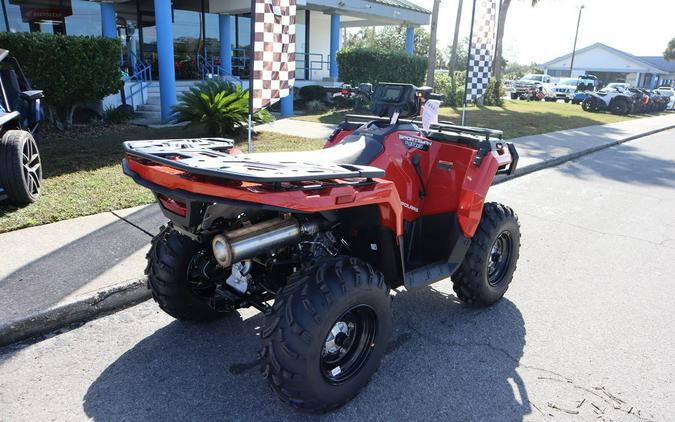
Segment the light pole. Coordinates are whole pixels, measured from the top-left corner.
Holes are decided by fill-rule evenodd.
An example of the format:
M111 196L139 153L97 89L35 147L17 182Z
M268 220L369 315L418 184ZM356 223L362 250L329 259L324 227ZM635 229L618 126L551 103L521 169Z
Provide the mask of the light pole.
M577 24L574 42L570 66L570 75L568 76L572 77L572 73L573 69L575 54L576 47L580 23L581 13L584 7L584 5L579 6L579 11Z

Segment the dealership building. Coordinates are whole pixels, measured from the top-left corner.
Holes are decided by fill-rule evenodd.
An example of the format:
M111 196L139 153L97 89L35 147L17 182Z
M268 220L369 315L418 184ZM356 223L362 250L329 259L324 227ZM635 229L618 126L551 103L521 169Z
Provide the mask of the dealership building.
M673 86L675 82L675 61L667 61L661 56L636 56L600 43L596 43L587 47L580 49L575 52L572 65L572 52L542 64L545 73L557 77L565 77L570 76L570 64L573 66L571 76L574 77L585 74L595 75L604 84L615 82L625 82L637 87L654 89L659 86Z
M41 32L71 35L89 35L119 38L124 46L120 56L121 66L125 72L125 102L130 103L149 119L167 121L178 94L198 80L215 75L246 86L250 67L251 39L250 0L121 0L107 1L67 0L0 0L3 15L0 24L0 29L12 32ZM336 83L339 79L335 57L339 48L341 29L385 25L406 26L406 50L412 55L414 27L428 24L430 12L406 0L297 0L296 33L296 85ZM282 114L293 114L293 102L291 95L282 100ZM120 94L105 100L113 104L122 100Z

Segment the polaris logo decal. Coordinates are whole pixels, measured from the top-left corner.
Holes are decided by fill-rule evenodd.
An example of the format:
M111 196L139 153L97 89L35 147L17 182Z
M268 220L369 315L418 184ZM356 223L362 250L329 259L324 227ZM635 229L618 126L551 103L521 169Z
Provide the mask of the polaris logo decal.
M413 148L423 151L428 151L431 142L427 140L411 136L405 135L399 135L399 138L401 141L408 149Z
M416 207L407 203L403 202L401 202L401 205L405 208L409 209L415 212L419 212L419 209Z

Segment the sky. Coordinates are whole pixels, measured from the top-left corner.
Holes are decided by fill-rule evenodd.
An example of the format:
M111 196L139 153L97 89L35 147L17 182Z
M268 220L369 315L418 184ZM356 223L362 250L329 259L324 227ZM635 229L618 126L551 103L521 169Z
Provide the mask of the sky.
M542 0L533 8L530 0L512 0L509 8L505 30L503 55L507 60L525 64L533 62L542 63L572 52L579 8L583 4L577 49L599 42L638 56L656 56L661 55L669 40L675 37L675 0ZM441 0L438 35L439 44L441 48L452 42L453 37L458 0ZM459 38L468 37L473 0L464 0L462 19ZM410 0L431 11L434 0Z

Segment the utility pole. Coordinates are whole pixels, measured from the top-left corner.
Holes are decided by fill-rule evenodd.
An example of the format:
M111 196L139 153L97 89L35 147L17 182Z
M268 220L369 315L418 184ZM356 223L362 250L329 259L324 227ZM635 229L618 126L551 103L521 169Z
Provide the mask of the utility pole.
M579 29L581 15L584 5L579 6L579 11L577 24L574 42L570 66L570 72L569 77L572 77L573 68L577 41Z

